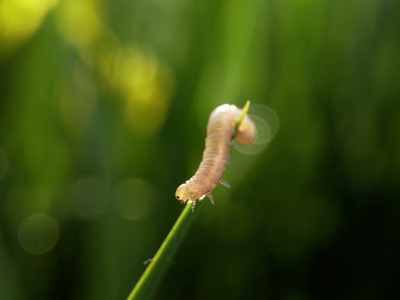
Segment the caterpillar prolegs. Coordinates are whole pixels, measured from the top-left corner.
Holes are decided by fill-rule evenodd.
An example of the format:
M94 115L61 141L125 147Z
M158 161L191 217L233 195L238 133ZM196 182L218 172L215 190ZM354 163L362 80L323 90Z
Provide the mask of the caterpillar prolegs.
M177 188L176 193L176 198L183 203L191 202L193 211L198 198L200 202L207 195L211 202L214 205L212 190L220 183L228 187L230 187L222 178L222 174L229 159L229 151L233 145L233 138L239 143L243 145L251 144L255 140L256 129L253 123L247 115L242 116L243 110L248 111L249 100L244 109L237 108L236 106L227 104L222 105L216 108L211 114L208 121L206 143L203 158L195 175ZM243 117L241 123L239 119Z

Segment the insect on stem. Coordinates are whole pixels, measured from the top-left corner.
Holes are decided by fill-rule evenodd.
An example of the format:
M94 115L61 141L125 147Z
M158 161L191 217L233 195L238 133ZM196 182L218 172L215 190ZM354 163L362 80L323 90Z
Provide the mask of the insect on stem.
M194 209L197 198L200 202L206 196L210 197L210 201L214 204L211 192L220 183L228 187L230 186L222 179L222 174L229 159L229 150L233 147L232 139L235 139L239 144L246 145L251 144L255 138L255 128L253 123L246 115L250 105L250 101L247 101L243 109L239 109L234 105L225 104L216 108L210 115L207 127L206 147L203 153L203 158L195 175L177 188L175 195L178 200L183 203L187 202L192 203L192 211Z

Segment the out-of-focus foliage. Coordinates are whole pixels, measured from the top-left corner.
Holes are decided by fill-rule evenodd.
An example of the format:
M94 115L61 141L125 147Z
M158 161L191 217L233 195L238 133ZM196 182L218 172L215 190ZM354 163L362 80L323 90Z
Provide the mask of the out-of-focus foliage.
M155 295L155 299L386 299L399 294L397 282L400 220L400 6L398 1L359 0L215 1L110 1L88 0L41 1L3 0L0 4L0 299L125 299L146 266L142 263L152 257L183 207L173 198L176 187L193 175L201 159L208 115L218 104L231 103L242 107L247 99L274 109L280 120L280 130L265 151L254 155L245 155L233 149L223 177L233 188L218 187L214 192L215 206L206 201L196 209L197 219Z
M6 55L17 47L27 39L34 35L41 25L44 19L52 8L57 4L59 0L2 0L0 3L0 56Z

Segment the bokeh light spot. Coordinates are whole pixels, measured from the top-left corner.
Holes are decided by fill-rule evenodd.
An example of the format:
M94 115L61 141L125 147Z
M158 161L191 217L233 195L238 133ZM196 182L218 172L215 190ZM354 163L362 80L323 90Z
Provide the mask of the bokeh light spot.
M59 0L2 0L0 3L0 45L1 43L0 52L0 56L5 53L12 51L16 47L35 33L41 25L44 19L47 15L57 4Z
M126 47L118 57L115 66L115 78L113 78L113 85L115 89L119 91L126 101L124 115L126 123L135 133L146 135L152 134L157 131L164 124L168 111L168 106L174 87L174 76L168 65L161 62L147 49L142 49L138 46L134 47Z
M51 250L56 244L59 238L59 227L57 222L51 217L47 215L43 214L34 214L29 217L20 225L18 233L19 240L23 248L28 252L34 254L42 254L47 252Z
M97 41L103 30L105 30L102 20L101 10L98 1L69 0L61 3L59 11L58 26L60 33L67 41L81 50Z
M250 107L248 114L251 119L255 125L257 130L255 139L253 143L249 145L242 145L238 143L234 140L234 147L240 152L246 154L255 154L260 152L266 148L268 144L273 138L276 134L279 128L279 120L276 113L272 109L267 106L263 105L255 105Z

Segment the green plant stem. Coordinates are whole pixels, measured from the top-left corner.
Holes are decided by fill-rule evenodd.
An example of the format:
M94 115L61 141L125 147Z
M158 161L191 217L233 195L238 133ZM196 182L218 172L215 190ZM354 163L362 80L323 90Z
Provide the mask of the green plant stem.
M235 132L237 131L240 125L248 111L250 105L250 101L248 100L245 104L242 110L242 113L235 125L235 129L234 127Z
M154 257L145 271L128 297L127 300L149 299L152 294L175 253L186 234L194 217L191 207L193 206L189 202L185 207L172 228Z
M171 260L186 234L195 216L192 212L192 203L188 203L185 207L167 236L161 246L130 294L127 299L130 300L140 300L149 299L155 290L157 285L171 261ZM235 125L235 133L248 110L250 105L250 101L247 101L240 117ZM196 205L196 212L199 211L199 205L201 202Z

